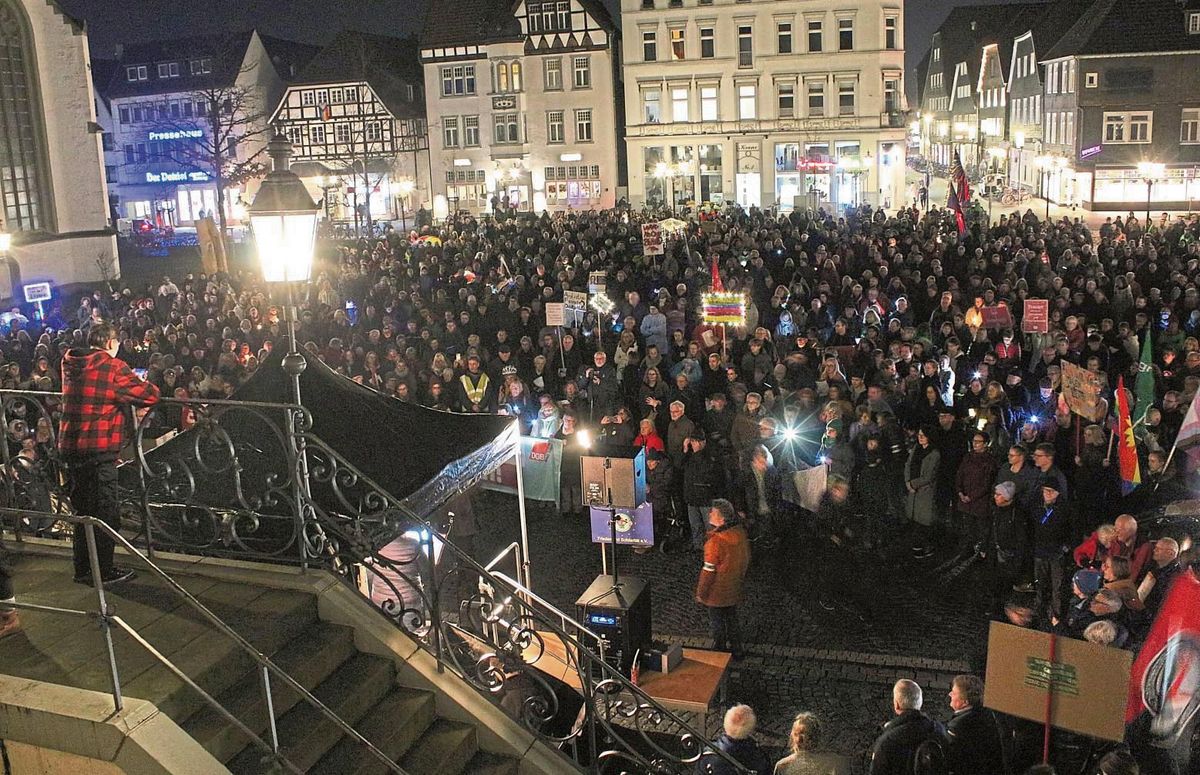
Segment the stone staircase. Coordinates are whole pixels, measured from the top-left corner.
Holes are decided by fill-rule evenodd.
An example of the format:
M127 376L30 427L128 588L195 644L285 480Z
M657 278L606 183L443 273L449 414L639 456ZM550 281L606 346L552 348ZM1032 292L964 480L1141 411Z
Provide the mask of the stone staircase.
M401 685L394 660L358 651L353 628L319 620L317 598L309 593L174 571L176 580L280 667L412 775L517 775L519 759L481 750L478 725L438 716L435 692L428 688ZM145 572L136 580L111 591L114 611L259 736L268 741L269 723L260 672L253 659ZM234 774L271 772L260 748L122 632L113 636L124 695L152 702ZM0 641L0 673L101 692L109 691L108 665L99 628L76 618L23 611L24 633ZM335 774L388 772L386 767L286 685L272 679L272 697L281 749L293 763L307 772ZM96 608L95 591L72 582L69 558L19 553L14 557L18 597L25 602L85 610Z

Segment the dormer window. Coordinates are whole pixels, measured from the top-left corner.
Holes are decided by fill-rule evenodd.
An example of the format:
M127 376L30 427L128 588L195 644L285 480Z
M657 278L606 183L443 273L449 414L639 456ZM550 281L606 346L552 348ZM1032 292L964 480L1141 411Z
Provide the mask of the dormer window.
M1188 15L1188 30L1189 34L1200 34L1200 12L1190 12Z
M148 80L148 66L144 65L139 65L135 66L127 66L126 73L128 82L136 82Z

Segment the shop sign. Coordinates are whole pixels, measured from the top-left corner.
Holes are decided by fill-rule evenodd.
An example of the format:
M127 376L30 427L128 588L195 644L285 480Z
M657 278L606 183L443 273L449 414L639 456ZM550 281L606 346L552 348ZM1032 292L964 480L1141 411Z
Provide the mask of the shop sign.
M1103 151L1103 144L1098 144L1096 145L1090 146L1081 150L1079 156L1080 160L1086 160L1098 156Z
M200 139L204 136L202 130L196 129L184 129L182 130L158 131L150 131L148 134L148 141L174 141L186 139Z
M210 177L207 173L198 171L192 172L145 172L145 181L148 183L202 183L210 181Z

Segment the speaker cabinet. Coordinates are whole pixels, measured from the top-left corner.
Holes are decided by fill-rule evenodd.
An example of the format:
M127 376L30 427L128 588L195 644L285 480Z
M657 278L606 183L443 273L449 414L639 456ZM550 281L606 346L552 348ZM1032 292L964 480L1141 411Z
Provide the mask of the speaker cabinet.
M610 506L616 508L636 509L646 502L646 467L644 450L640 448L607 448L604 455L590 455L581 457L582 494L584 506ZM608 499L611 493L611 504Z
M621 575L619 587L614 588L614 576L600 575L576 601L577 620L605 641L605 658L628 679L635 654L639 649L646 649L652 642L652 607L650 589L642 580Z

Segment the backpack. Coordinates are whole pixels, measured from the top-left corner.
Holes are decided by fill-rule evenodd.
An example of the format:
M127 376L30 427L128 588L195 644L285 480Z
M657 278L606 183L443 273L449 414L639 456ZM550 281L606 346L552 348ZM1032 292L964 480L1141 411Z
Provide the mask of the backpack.
M921 743L914 752L912 762L912 769L913 775L949 775L949 768L947 756L941 741L935 737L930 737Z

